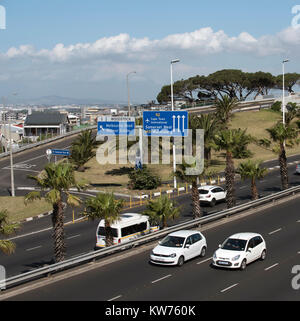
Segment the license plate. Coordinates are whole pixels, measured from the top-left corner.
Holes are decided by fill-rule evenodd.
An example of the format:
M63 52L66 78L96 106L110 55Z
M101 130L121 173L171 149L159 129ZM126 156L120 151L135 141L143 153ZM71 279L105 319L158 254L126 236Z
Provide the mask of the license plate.
M218 261L218 264L221 265L229 265L229 263L225 261Z

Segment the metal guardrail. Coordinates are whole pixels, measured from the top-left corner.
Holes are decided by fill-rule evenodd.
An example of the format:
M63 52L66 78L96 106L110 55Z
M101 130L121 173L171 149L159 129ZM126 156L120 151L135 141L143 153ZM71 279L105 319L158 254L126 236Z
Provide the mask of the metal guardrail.
M13 154L15 154L40 146L59 140L70 136L78 134L83 131L97 128L97 126L95 125L72 131L65 134L48 139L35 143L29 144L16 150L13 150ZM2 153L0 154L0 158L3 158L8 156L11 154L8 152L4 153Z
M121 252L125 250L151 242L163 237L170 233L183 229L188 229L234 215L242 212L283 198L300 192L300 185L262 198L258 200L249 202L235 207L231 209L227 209L217 213L209 215L209 216L181 223L157 232L152 233L125 244L117 245L102 249L98 251L89 252L69 259L59 263L57 263L28 272L15 276L9 278L5 280L5 284L6 288L11 288L17 285L53 274L79 265L105 257L109 255Z
M259 100L247 101L239 102L238 104L238 108L234 111L239 111L256 110L264 108L269 108L276 101L275 97L270 99L265 99ZM184 110L190 112L188 113L193 113L209 111L213 111L216 109L213 104L212 106L208 106L189 108L187 108Z

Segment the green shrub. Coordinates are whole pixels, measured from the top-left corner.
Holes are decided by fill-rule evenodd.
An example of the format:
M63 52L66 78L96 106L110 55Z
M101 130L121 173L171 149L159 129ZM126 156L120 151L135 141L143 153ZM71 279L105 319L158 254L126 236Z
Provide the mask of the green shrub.
M282 104L280 101L276 101L271 107L271 110L277 112L281 112L281 108Z
M150 172L150 170L144 165L142 169L135 170L128 174L130 180L129 183L129 188L135 190L149 190L154 189L160 186L161 184L161 179L157 176Z

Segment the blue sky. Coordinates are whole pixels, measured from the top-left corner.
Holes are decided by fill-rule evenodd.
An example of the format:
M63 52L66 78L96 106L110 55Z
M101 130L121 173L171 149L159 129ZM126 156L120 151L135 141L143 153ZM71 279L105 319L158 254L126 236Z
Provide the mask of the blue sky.
M291 72L300 72L299 62L300 29L291 28L291 23L294 16L291 11L293 7L300 4L300 0L292 1L244 1L230 0L226 1L172 0L138 0L71 0L0 0L0 5L5 6L7 25L5 30L0 30L0 89L0 95L6 95L17 88L24 97L37 97L47 95L58 95L82 98L96 98L126 100L126 73L136 69L137 74L131 77L133 101L142 102L155 98L161 87L169 81L169 60L178 57L181 61L174 72L174 80L200 74L207 74L223 68L235 68L247 71L268 71L278 75L281 71L280 60L287 55L292 60L287 69Z

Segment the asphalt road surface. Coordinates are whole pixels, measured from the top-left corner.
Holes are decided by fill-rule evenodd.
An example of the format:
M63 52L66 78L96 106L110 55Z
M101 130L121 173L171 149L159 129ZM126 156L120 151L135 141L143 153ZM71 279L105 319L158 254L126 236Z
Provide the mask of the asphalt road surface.
M300 264L300 198L296 199L216 227L207 230L202 233L207 237L208 249L206 258L197 258L187 262L181 267L168 267L151 265L148 261L151 249L149 246L138 254L95 269L10 298L10 300L40 301L47 300L63 300L136 301L186 301L261 300L300 300L300 291L292 288L292 279L296 276L292 274L292 267ZM267 247L267 257L265 261L258 261L248 265L245 271L228 270L211 267L211 258L218 245L223 242L226 237L238 232L256 232L262 234L266 241Z
M12 255L6 256L0 252L0 259L1 265L5 266L7 275L9 277L22 273L53 263L53 249L52 228L51 215L37 220L23 224L17 235L11 238L17 245L16 252ZM67 258L94 250L96 238L95 234L98 221L93 222L82 222L74 224L67 224L65 230L65 235L67 247ZM262 197L279 191L281 186L279 170L274 168L265 179L258 183L258 188ZM181 206L181 216L175 221L168 222L171 225L192 219L192 206L190 194L185 194L175 198L175 202ZM237 182L236 186L237 200L237 204L248 202L251 198L250 184L247 182ZM208 215L226 208L226 204L222 203L212 208L206 206L202 206L203 214ZM295 169L295 165L289 166L290 184L292 186L298 185L300 181L300 176L294 175ZM69 207L66 212L66 222L72 221L72 211ZM142 212L144 207L127 210L131 212ZM76 209L77 217L83 209ZM293 162L299 157L294 157L288 161ZM87 197L85 192L82 196L83 199ZM268 166L273 166L271 162ZM276 166L276 162L272 162Z

